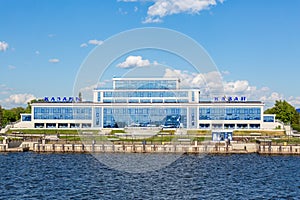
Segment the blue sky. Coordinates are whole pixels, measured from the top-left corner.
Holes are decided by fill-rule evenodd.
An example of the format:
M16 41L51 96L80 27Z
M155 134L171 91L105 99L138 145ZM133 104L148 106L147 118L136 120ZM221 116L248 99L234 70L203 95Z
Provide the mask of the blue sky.
M275 100L286 99L296 107L300 107L300 89L298 84L300 67L300 11L300 1L296 0L227 0L223 1L215 0L129 0L125 1L109 0L42 0L0 0L0 104L4 107L24 106L25 102L31 98L42 98L46 96L72 96L74 80L81 65L90 52L108 38L121 32L135 28L152 27L168 28L183 33L197 41L209 54L216 64L223 77L226 92L246 95L251 99L265 101L267 105L272 105ZM178 76L183 75L195 81L195 75L185 73L182 66L185 62L175 61L164 54L144 52L140 51L121 57L114 62L116 66L112 67L116 74L121 71L117 65L126 61L127 56L135 56L132 64L140 58L140 63L152 63L157 62L174 67Z

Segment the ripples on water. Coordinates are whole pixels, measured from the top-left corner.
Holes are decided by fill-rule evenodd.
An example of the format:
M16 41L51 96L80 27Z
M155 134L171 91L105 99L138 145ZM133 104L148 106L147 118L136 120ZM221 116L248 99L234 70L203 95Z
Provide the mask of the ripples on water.
M300 157L294 156L260 156L255 154L239 155L210 155L202 157L195 155L184 155L172 164L160 170L138 174L133 174L110 169L96 160L93 156L86 154L40 154L28 152L29 153L0 153L0 199L123 199L300 199Z

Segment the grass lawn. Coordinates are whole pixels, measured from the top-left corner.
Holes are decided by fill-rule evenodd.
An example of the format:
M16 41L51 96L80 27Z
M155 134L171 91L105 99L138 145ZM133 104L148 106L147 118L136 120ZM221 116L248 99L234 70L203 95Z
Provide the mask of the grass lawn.
M239 131L234 131L233 134L235 136L250 136L251 133L261 133L261 136L285 136L285 132L280 130L269 131L259 130L242 130L244 131L237 130Z
M285 136L287 137L283 137L279 139L272 139L272 144L283 145L284 143L296 145L294 144L300 144L300 138L294 137L289 137Z

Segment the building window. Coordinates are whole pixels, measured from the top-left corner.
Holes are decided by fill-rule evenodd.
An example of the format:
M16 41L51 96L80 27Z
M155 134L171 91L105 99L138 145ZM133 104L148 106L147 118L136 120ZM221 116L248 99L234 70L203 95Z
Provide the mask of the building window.
M31 121L31 115L22 115L22 121Z
M102 93L98 92L97 97L97 101L100 102L101 100L101 94Z
M204 120L261 120L261 112L260 108L243 108L235 107L231 108L221 107L218 108L215 107L211 108L200 108L199 112L200 112L199 120Z
M275 122L275 116L264 116L263 118L264 122Z

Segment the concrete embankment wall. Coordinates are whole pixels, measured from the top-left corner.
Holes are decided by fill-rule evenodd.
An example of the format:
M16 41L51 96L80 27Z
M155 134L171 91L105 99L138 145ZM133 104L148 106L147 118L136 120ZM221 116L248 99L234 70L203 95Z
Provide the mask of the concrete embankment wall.
M69 153L111 153L201 153L232 154L237 153L241 154L248 153L271 154L298 155L300 155L300 145L287 146L275 145L260 145L253 143L234 143L228 146L215 144L201 145L179 144L164 145L122 144L46 144L34 142L24 142L18 147L24 149L26 148L31 151L38 152L50 152ZM10 149L8 144L0 144L0 152L9 152L13 150Z
M6 144L0 144L0 152L6 152L8 148L8 145Z
M121 153L253 153L257 152L257 145L255 144L231 145L227 147L226 146L210 145L184 145L180 144L166 145L137 145L133 144L127 145L118 144L120 145L108 144L57 144L34 144L33 151L38 152L76 152L80 153L83 152L89 152L100 153L105 152L114 153L112 152Z
M277 146L268 146L260 145L258 151L261 154L281 154L290 155L294 154L296 155L300 155L300 146L296 145L292 146L288 145L290 146L275 145Z

